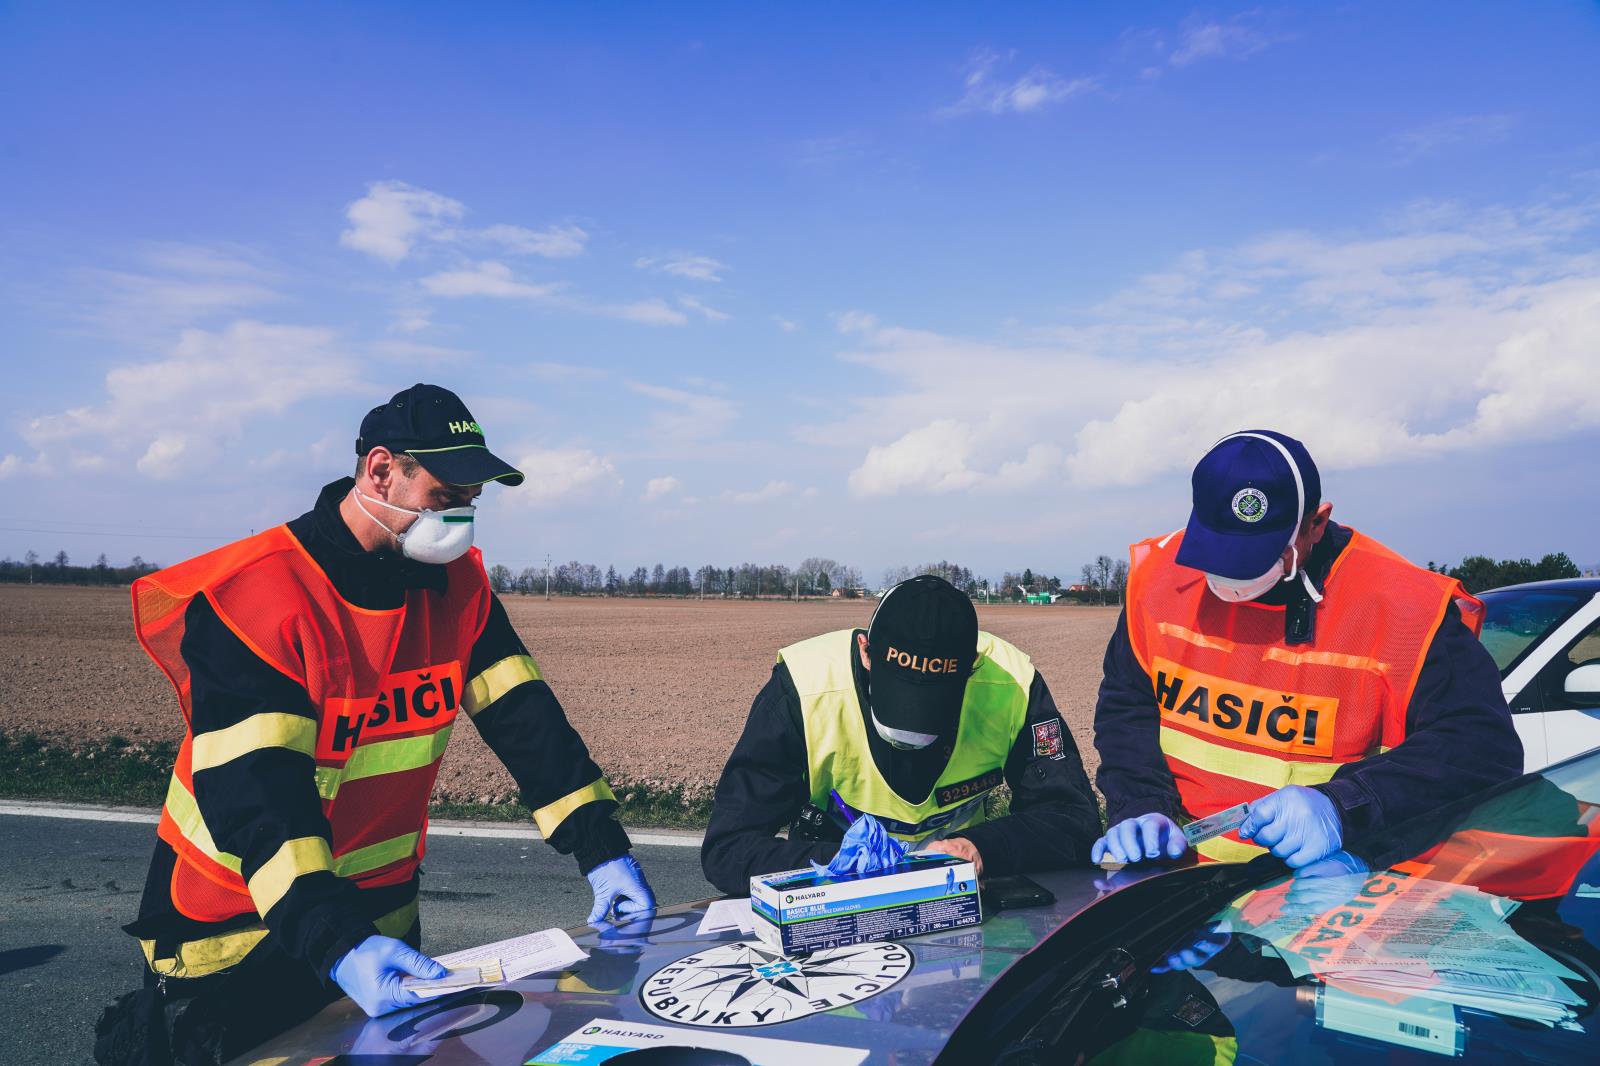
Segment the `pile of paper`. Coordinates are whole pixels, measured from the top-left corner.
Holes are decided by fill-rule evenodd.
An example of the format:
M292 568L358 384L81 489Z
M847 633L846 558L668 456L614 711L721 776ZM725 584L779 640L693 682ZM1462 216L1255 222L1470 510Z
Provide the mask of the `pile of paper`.
M1314 916L1281 916L1250 931L1268 941L1298 979L1313 975L1352 991L1367 991L1386 998L1418 997L1553 1025L1576 1027L1574 1011L1584 1000L1562 980L1583 978L1518 935L1505 921L1520 904L1465 886L1388 873L1374 876L1360 893L1344 905Z
M436 961L446 966L450 972L446 977L437 979L406 978L401 985L423 999L431 999L465 989L519 980L537 973L563 970L589 957L563 930L550 929L437 957Z
M755 936L755 920L750 901L746 897L713 901L708 904L706 912L697 929L698 936L736 930L745 936Z

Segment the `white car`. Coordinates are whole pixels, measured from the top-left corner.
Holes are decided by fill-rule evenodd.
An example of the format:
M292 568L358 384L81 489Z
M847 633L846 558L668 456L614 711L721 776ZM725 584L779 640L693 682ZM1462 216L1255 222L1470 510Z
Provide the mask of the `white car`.
M1525 771L1531 772L1600 746L1600 578L1580 578L1520 584L1481 593L1487 609L1481 637L1500 670L1503 690L1525 751Z

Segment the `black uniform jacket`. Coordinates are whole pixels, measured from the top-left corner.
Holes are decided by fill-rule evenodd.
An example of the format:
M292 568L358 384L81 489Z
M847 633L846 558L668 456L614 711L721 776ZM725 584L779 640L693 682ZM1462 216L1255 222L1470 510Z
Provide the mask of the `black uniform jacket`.
M750 877L804 866L810 860L826 863L838 851L837 834L833 840L780 839L776 835L810 805L807 750L799 698L785 663L779 662L754 702L743 733L732 752L716 790L714 807L702 850L705 878L725 893L746 895ZM1010 814L952 835L970 839L983 858L986 877L1061 867L1085 859L1100 830L1099 810L1070 731L1066 729L1043 677L1036 674L1030 691L1026 721L1013 744L1002 772L1012 794ZM880 739L870 721L869 672L851 655L871 756L890 787L911 803L926 799L952 753L947 739L919 751L899 750Z
M372 921L417 897L417 881L367 891L328 871L302 874L264 917L248 914L219 923L194 921L175 909L170 890L175 855L167 842L158 839L137 921L126 927L130 934L157 942L156 958L170 957L170 946L262 921L290 954L311 964L325 981L334 961L376 930ZM287 747L263 747L194 774L194 794L206 826L220 850L239 856L246 875L277 853L286 840L331 834L314 781L312 757ZM471 721L512 774L524 804L533 810L555 805L602 776L545 680L524 681L481 709ZM187 608L181 653L192 678L192 732L198 737L267 711L319 717L305 689L255 655L220 619L203 594ZM409 588L446 591L446 567L416 563L392 551L366 552L341 518L339 505L354 483L347 478L324 487L314 508L287 525L347 602L376 611L401 607ZM561 820L547 842L564 854L574 854L582 872L629 851L628 836L613 818L613 800L582 803ZM467 676L470 680L504 658L527 653L497 597L472 651Z

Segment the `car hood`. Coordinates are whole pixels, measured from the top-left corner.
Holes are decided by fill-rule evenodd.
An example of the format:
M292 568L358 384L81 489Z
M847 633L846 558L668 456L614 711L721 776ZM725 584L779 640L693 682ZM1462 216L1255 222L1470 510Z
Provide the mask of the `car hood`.
M870 1051L869 1063L931 1063L966 1013L1012 965L1098 899L1118 889L1166 872L1126 870L1111 876L1093 867L1030 875L1057 897L1051 905L988 914L979 926L817 953L806 959L781 960L735 930L712 935L698 932L710 900L663 908L651 919L598 928L585 926L568 931L590 957L571 969L488 989L458 993L413 1009L370 1020L348 999L339 1000L305 1023L234 1061L275 1066L322 1063L341 1055L385 1056L385 1063L520 1063L598 1020L682 1029L686 1044L707 1031Z

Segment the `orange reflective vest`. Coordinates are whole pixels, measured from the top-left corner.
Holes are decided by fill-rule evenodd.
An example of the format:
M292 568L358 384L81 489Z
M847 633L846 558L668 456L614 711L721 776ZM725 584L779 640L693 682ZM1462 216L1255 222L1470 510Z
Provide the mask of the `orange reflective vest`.
M1405 738L1407 709L1429 645L1452 602L1474 634L1481 625L1483 606L1454 580L1415 566L1374 540L1354 531L1326 577L1327 598L1318 609L1315 644L1292 646L1284 641L1284 607L1254 603L1228 604L1209 592L1204 573L1175 563L1182 532L1132 545L1127 598L1127 630L1134 654L1151 679L1160 715L1160 744L1188 815L1203 817L1291 784L1312 785L1328 781L1339 767L1395 746ZM1200 845L1203 859L1244 860L1262 851L1231 833Z
M132 587L135 629L141 644L171 680L187 724L157 831L178 853L170 891L177 910L196 921L217 921L245 913L265 914L298 874L326 868L366 889L401 883L411 877L424 855L428 800L458 709L473 707L465 685L472 646L486 623L491 596L478 549L448 565L446 593L409 589L403 606L390 610L367 610L347 603L286 526L280 526L137 580ZM302 750L315 761L314 778L331 831L331 842L312 837L290 840L246 882L239 858L216 845L194 798L193 773L266 745ZM188 670L180 654L186 607L204 592L220 619L255 655L306 689L318 718L289 713L259 713L229 728L193 735Z

